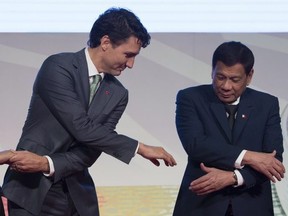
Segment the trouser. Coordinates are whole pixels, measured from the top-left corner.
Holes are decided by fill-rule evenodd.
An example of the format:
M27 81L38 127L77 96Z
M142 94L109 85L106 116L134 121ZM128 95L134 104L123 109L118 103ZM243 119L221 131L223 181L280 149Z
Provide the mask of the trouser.
M227 210L225 214L225 216L233 216L233 212L231 203L229 203Z
M43 204L41 211L39 215L34 215L25 209L10 201L8 201L9 216L80 216L77 212L77 211L73 202L69 194L69 192L65 183L61 181L59 183L53 184L49 191L48 192Z

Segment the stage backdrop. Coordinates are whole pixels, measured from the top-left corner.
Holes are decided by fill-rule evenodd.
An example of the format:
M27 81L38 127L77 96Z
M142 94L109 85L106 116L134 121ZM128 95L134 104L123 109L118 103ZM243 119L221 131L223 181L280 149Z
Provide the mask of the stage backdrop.
M287 84L288 34L281 33L267 34L250 34L242 33L238 34L202 33L152 33L151 45L141 51L132 70L126 69L119 78L129 90L129 105L117 128L118 133L123 133L151 145L162 146L174 156L178 163L176 167L168 168L162 163L160 167L156 167L151 163L137 155L131 163L127 165L105 154L89 169L97 187L102 216L167 216L171 215L187 159L177 135L174 122L175 114L175 100L177 92L181 89L188 87L211 82L211 59L213 51L222 42L232 40L241 41L252 49L256 57L255 72L251 87L279 96L285 149L284 162L288 169L287 155L288 105ZM0 141L1 149L14 149L19 139L26 116L30 98L32 86L37 72L44 59L49 55L60 52L77 51L85 47L88 36L86 33L0 33L0 98L1 102L0 113ZM275 205L275 215L281 216L288 215L288 178L285 179L273 186L273 196ZM0 177L2 179L7 166L1 166Z

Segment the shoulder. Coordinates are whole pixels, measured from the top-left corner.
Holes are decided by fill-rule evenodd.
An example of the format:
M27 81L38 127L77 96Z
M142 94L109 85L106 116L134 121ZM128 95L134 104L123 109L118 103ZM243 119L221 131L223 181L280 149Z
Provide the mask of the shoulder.
M197 86L190 87L183 89L179 90L177 96L181 96L198 97L202 97L206 95L209 95L213 93L213 89L212 85L199 85Z
M273 102L278 101L278 98L275 96L267 92L265 92L249 88L248 87L243 95L243 96L249 98L251 100L255 101L255 103L266 103L270 101Z
M48 64L54 64L52 63L59 65L70 65L74 62L78 62L84 59L85 59L85 53L83 48L82 50L81 50L77 52L64 52L51 55L44 60L43 65Z
M258 110L269 110L274 109L278 110L279 108L279 101L277 97L266 92L256 90L249 88L247 88L244 93L240 100L240 103L243 102L243 104L249 104L256 108Z

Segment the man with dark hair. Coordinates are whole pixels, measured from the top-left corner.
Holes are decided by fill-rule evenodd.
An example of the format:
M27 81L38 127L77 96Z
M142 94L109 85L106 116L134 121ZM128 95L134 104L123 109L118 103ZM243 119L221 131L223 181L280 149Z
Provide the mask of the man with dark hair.
M215 50L212 61L212 85L203 85L192 87L179 91L177 96L176 121L177 132L188 157L188 163L184 175L174 210L173 216L253 216L257 215L266 216L274 216L270 181L280 181L284 176L285 169L282 163L283 144L282 133L280 125L279 104L278 99L271 95L248 88L253 76L254 55L250 49L242 43L232 41L223 43Z
M139 154L159 166L159 159L163 159L167 167L176 165L174 158L161 147L149 146L129 137L115 133L115 128L125 109L128 102L128 90L114 77L121 74L127 67L132 69L135 57L139 54L141 47L146 47L150 41L150 36L138 18L131 11L120 8L111 8L98 17L92 28L88 43L88 47L76 53L63 53L52 55L45 60L39 71L33 87L33 93L27 117L20 140L15 151L6 163L12 164L7 170L4 180L3 191L8 200L9 216L47 215L60 216L95 216L99 215L95 186L87 168L95 162L102 152L106 153L128 164L135 154Z

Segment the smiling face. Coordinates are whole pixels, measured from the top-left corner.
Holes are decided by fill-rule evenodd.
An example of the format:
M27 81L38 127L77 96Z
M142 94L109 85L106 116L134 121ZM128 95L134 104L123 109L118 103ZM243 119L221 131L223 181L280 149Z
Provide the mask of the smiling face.
M238 63L234 65L229 67L224 64L220 61L218 61L212 72L212 82L215 93L220 100L225 103L232 103L237 100L238 96L239 98L245 90L248 85L250 84L253 74L253 69L250 71L248 75L245 72L243 65Z
M119 76L123 70L127 67L131 69L132 68L134 64L135 58L139 53L141 48L141 41L137 38L133 36L132 36L119 45L112 44L112 42L110 41L108 36L104 36L102 39L101 46L103 51L102 53L101 62L99 62L99 67L100 67L99 71L103 71L105 73L110 74L114 76Z

